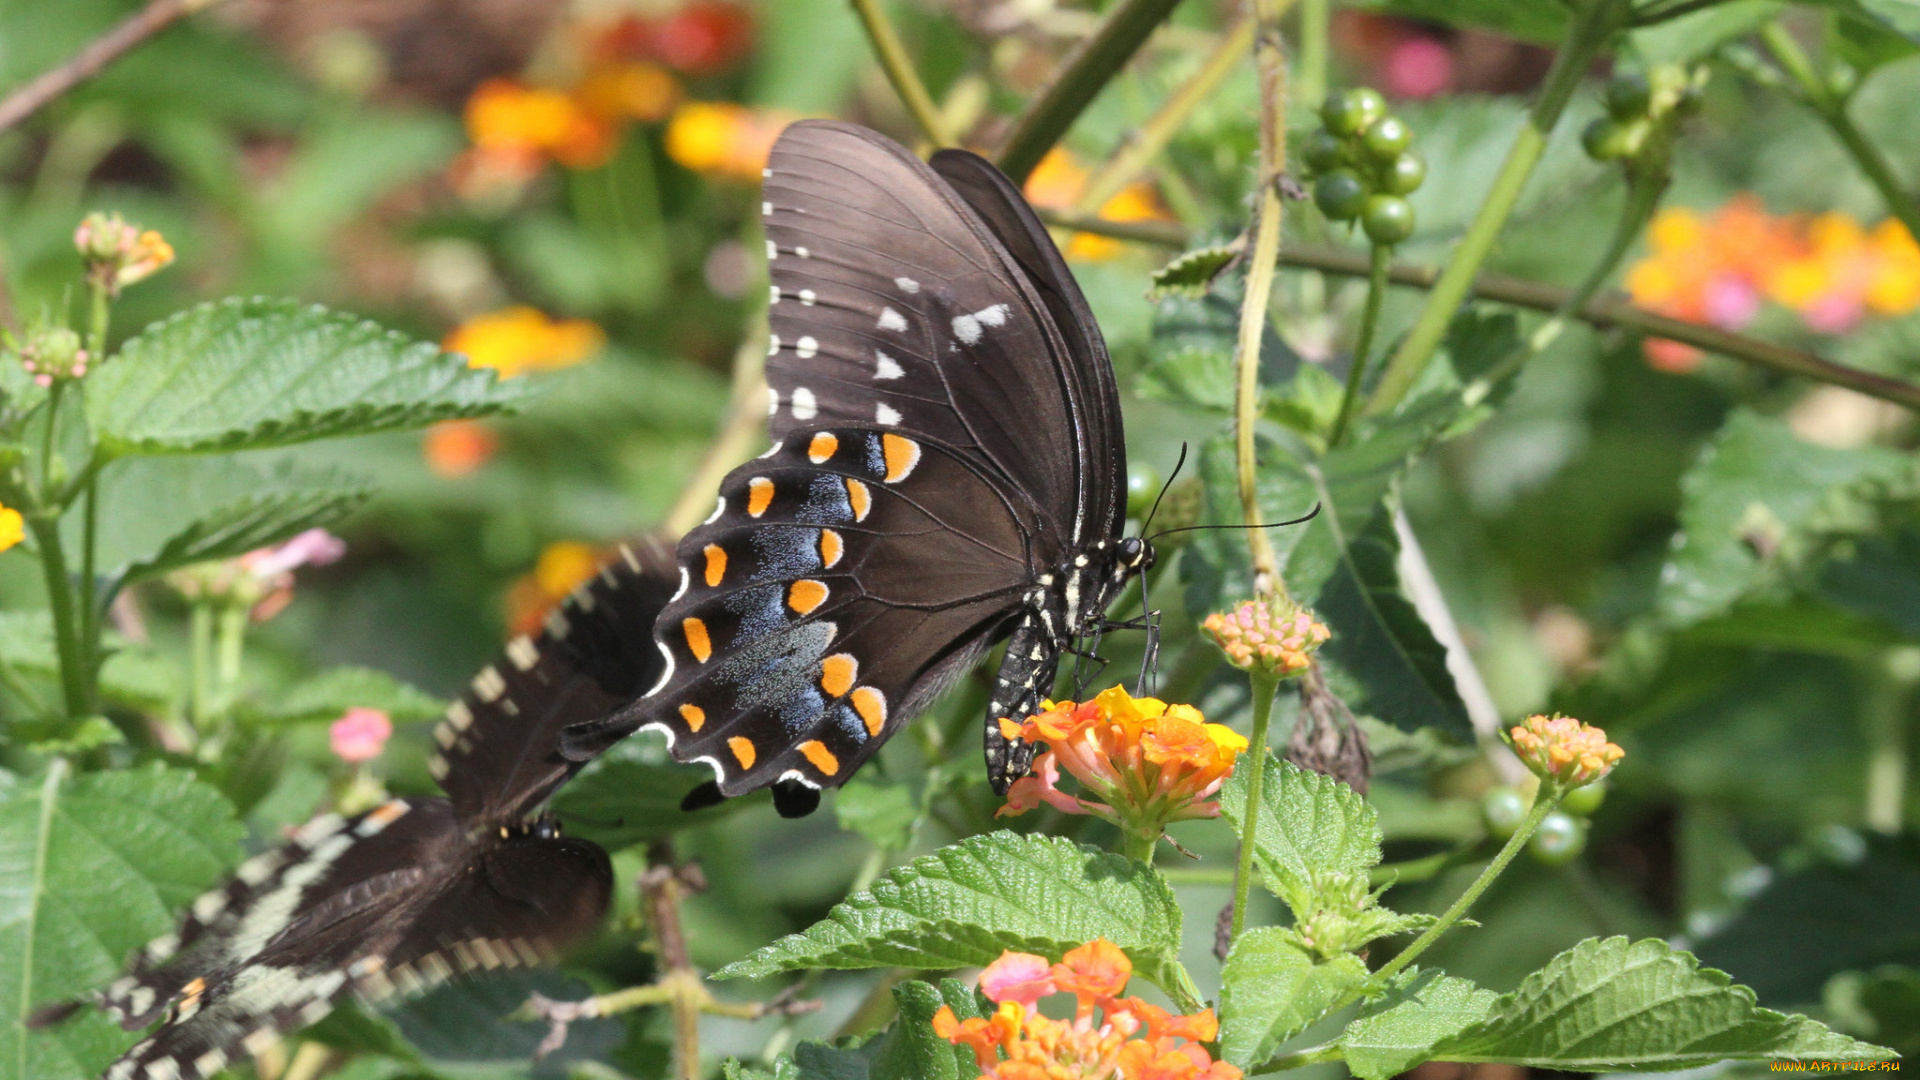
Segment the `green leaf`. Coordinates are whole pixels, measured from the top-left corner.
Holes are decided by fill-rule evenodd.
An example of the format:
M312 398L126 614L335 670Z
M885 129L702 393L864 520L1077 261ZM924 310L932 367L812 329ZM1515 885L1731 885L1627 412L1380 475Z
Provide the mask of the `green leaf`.
M923 809L909 784L897 782L880 782L857 776L835 795L834 810L840 827L862 836L884 851L904 851L912 842Z
M1249 930L1236 941L1222 971L1220 1006L1220 1046L1223 1059L1246 1068L1266 1060L1285 1042L1328 1014L1369 977L1365 963L1351 953L1323 959L1306 947L1290 927L1261 927Z
M1276 759L1270 751L1265 755L1261 810L1255 833L1255 854L1264 882L1287 903L1299 920L1322 908L1325 897L1346 895L1349 881L1364 880L1380 859L1381 833L1373 806L1344 783ZM1223 811L1240 835L1245 836L1246 770L1244 764L1229 777L1218 798Z
M1361 1080L1386 1080L1430 1059L1432 1046L1484 1018L1498 995L1466 980L1435 970L1422 971L1415 966L1398 974L1385 994L1368 1002L1339 1039L1348 1069Z
M1632 32L1629 39L1644 65L1691 62L1708 57L1723 44L1757 30L1764 23L1780 14L1788 5L1780 0L1723 0L1713 6Z
M983 1001L975 991L955 979L944 979L937 985L914 981L903 982L892 989L898 1016L881 1044L873 1063L872 1080L972 1080L980 1074L971 1049L951 1043L934 1033L931 1019L942 1006L951 1007L959 1020L984 1015Z
M106 702L143 710L159 709L175 701L179 692L177 666L149 647L129 644L114 633L104 636L108 655L101 669L100 688ZM22 674L53 680L58 679L58 663L50 613L44 610L0 611L0 661Z
M116 359L88 377L87 415L108 455L191 453L285 445L321 438L418 427L434 421L496 413L530 394L528 383L500 383L491 371L469 368L461 357L355 317L288 300L236 299L201 305L147 328L125 345Z
M248 718L267 723L284 724L336 720L349 708L360 707L380 710L396 723L418 722L436 718L445 710L445 703L379 670L349 666L329 669L294 684L267 703L249 706Z
M626 739L590 765L554 795L553 808L567 826L568 832L615 851L668 836L679 830L708 823L764 801L764 795L735 798L688 814L679 807L688 793L712 777L707 768L673 763L660 736L646 732Z
M1728 1059L1888 1060L1893 1052L1841 1035L1806 1017L1758 1007L1752 991L1659 940L1589 939L1558 955L1517 990L1496 1000L1483 1020L1433 1045L1430 1059L1467 1062L1500 1062L1574 1071L1668 1071L1697 1067Z
M43 778L7 782L0 790L0 1074L46 1080L91 1080L135 1040L92 1011L51 1030L26 1032L21 1021L35 1008L81 995L112 978L130 951L171 929L175 912L238 858L241 830L228 802L189 772L159 766L66 778L65 763L57 761Z
M1661 577L1655 606L1667 625L1678 628L1720 613L1741 598L1807 559L1820 538L1859 528L1868 517L1873 501L1916 485L1916 466L1910 455L1874 447L1840 450L1802 443L1782 422L1743 410L1735 412L1683 479L1680 530Z
M1187 346L1169 350L1156 357L1142 372L1136 384L1136 392L1144 398L1170 401L1223 413L1231 413L1234 403L1236 378L1231 354L1223 350L1205 346Z
M1180 948L1181 914L1171 889L1155 871L1125 858L1058 838L998 832L968 838L886 873L871 889L848 898L807 931L785 937L716 972L714 978L762 977L782 971L814 968L847 969L888 966L935 970L990 964L1005 948L1033 952L1057 960L1067 950L1100 936L1125 949L1141 976L1165 987Z
M1363 533L1350 540L1337 570L1316 603L1316 611L1333 633L1323 652L1357 682L1365 693L1364 700L1349 704L1408 732L1429 727L1441 729L1464 742L1472 740L1472 725L1447 662L1447 654L1413 604L1401 593L1397 566L1400 544L1391 515L1384 513L1376 516Z
M262 466L242 458L130 458L111 463L101 474L98 564L105 573L132 581L150 578L191 563L231 557L287 539L307 529L331 525L361 506L372 493L368 485L335 472L301 469L288 459ZM68 516L69 540L77 547L80 540L78 515Z
M1207 293L1216 278L1241 252L1236 246L1217 245L1192 250L1181 254L1152 274L1146 297L1152 302L1172 296L1199 299Z
M1567 14L1564 6L1532 0L1377 0L1360 6L1422 21L1455 27L1474 27L1541 44L1552 45L1560 43L1567 30Z

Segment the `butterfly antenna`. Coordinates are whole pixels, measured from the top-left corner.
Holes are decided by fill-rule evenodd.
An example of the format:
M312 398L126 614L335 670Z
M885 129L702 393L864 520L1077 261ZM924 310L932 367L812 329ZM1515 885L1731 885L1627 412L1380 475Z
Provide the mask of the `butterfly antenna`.
M1323 505L1316 503L1315 507L1305 515L1290 520L1252 525L1196 525L1165 530L1147 538L1150 542L1163 536L1182 532L1204 530L1229 530L1262 529L1295 525L1309 521L1317 516L1321 511Z
M1178 477L1188 455L1188 444L1182 441L1181 450L1175 466L1162 488L1141 527L1142 535L1146 532L1157 512L1159 506L1173 483Z

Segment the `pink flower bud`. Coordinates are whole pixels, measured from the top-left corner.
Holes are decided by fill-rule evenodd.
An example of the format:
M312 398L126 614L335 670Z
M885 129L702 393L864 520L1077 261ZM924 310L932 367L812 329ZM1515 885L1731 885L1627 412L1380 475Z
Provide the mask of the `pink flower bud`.
M1304 671L1310 662L1310 654L1330 637L1328 629L1313 619L1312 614L1282 596L1264 602L1247 600L1230 612L1210 614L1201 626L1223 651L1234 666L1284 678Z
M392 733L392 723L384 711L354 706L330 726L329 733L332 752L349 764L361 764L379 756Z

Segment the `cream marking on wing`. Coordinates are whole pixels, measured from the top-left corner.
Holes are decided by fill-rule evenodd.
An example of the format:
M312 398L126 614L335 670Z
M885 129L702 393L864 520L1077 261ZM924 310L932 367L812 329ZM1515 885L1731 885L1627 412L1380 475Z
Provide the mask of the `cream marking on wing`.
M895 285L909 294L917 294L920 290L920 284L915 280L909 277L901 276L894 279Z
M506 651L510 660L520 671L531 670L539 661L539 651L528 636L522 634L514 637L507 645Z
M883 402L877 402L876 407L876 419L878 423L885 425L896 425L901 422L902 416L900 412Z
M970 346L978 343L984 335L984 328L1004 326L1011 308L1005 304L996 304L971 314L958 316L952 320L953 333L962 343Z
M908 325L904 317L897 311L890 307L884 307L877 321L878 328L894 332L903 332L907 330Z
M796 355L801 359L809 359L817 354L819 347L818 340L810 336L802 336L796 343Z
M879 380L890 380L902 378L905 373L903 367L893 358L881 351L875 350L876 368L874 379Z
M817 401L812 391L805 387L798 387L792 393L791 411L794 418L801 420L809 420L815 417L818 411Z

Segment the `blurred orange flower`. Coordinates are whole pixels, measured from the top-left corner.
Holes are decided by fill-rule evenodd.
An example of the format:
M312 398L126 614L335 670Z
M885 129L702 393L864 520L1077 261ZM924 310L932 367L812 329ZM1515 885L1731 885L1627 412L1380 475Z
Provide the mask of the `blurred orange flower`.
M753 47L752 13L742 5L721 0L690 0L663 17L645 17L632 13L589 31L590 49L597 57L613 59L642 59L656 61L698 78L721 73L735 66Z
M508 630L515 635L536 633L549 612L596 572L602 560L600 551L592 545L576 541L560 541L548 545L540 554L533 569L510 587L506 600Z
M1202 1044L1218 1038L1218 1023L1211 1009L1189 1015L1174 1015L1137 997L1120 997L1132 972L1130 958L1110 941L1099 938L1064 954L1060 963L1048 966L1044 957L1008 951L982 971L979 989L999 1006L989 1017L961 1020L945 1005L931 1019L936 1035L973 1050L982 1078L1001 1080L1241 1080L1239 1068L1213 1059ZM1036 998L1055 992L1072 993L1077 1001L1073 1021L1055 1020L1038 1012Z
M665 138L666 151L675 162L692 171L738 180L759 181L776 137L796 117L783 112L752 109L728 102L687 102L676 109L668 122Z
M1686 208L1669 208L1658 213L1648 229L1649 254L1629 269L1624 284L1637 304L1670 316L1731 330L1747 326L1768 299L1796 312L1805 328L1818 333L1845 333L1867 314L1898 315L1920 308L1920 247L1897 220L1884 221L1870 230L1842 213L1772 216L1754 195L1742 194L1707 216ZM1649 362L1662 370L1688 371L1698 364L1697 349L1671 341L1650 338L1644 346Z
M575 98L582 108L599 117L625 119L648 123L660 121L669 115L680 97L681 85L670 73L658 65L641 61L600 64L589 70L575 90Z
M1041 161L1029 176L1023 191L1029 202L1038 207L1064 210L1074 207L1090 180L1090 172L1063 147L1055 146ZM1096 214L1100 219L1117 222L1170 221L1174 218L1161 203L1152 185L1136 180L1105 201ZM1087 233L1076 233L1063 250L1068 257L1093 261L1114 258L1127 249L1124 241Z
M443 350L467 355L469 367L494 369L505 379L530 371L556 370L577 364L596 354L605 344L605 335L598 326L587 320L555 320L532 307L514 306L471 319L454 330L442 341Z
M489 460L497 450L499 437L493 430L479 421L453 420L435 424L429 427L423 437L423 452L427 465L435 474L448 479L459 479L473 474Z

